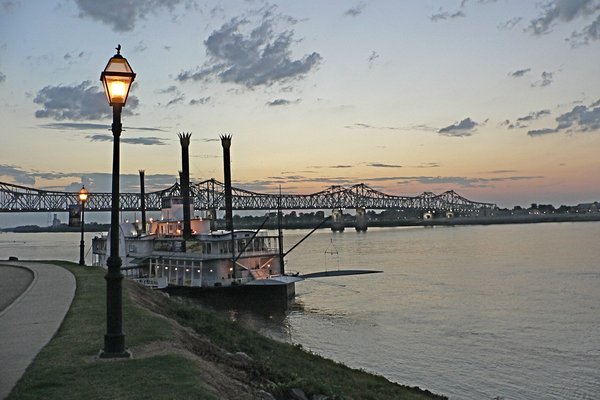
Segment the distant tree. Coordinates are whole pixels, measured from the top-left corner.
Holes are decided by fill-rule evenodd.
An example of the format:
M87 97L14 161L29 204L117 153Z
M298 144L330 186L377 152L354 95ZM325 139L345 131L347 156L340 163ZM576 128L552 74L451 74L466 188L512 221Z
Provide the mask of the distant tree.
M549 204L540 204L539 206L538 204L538 208L541 212L548 213L554 213L555 211L555 209L553 205Z

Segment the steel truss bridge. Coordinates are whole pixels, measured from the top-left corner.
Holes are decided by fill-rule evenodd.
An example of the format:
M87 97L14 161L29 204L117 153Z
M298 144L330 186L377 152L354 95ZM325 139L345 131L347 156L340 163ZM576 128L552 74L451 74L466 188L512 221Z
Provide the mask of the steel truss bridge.
M451 190L438 195L430 192L425 192L418 196L399 196L386 194L373 189L362 183L348 187L340 186L332 186L320 192L309 194L275 194L259 193L233 187L233 210L302 210L347 209L410 209L428 211L462 213L473 213L498 208L495 204L471 201ZM0 212L69 212L69 206L79 204L78 192L70 192L48 191L0 182ZM195 210L225 210L224 184L214 179L210 179L199 183L191 183L190 194L194 198ZM176 183L167 189L145 194L146 211L160 211L163 197L181 196L180 183ZM86 205L86 211L111 211L111 193L90 193ZM141 199L140 193L120 193L120 211L140 211Z

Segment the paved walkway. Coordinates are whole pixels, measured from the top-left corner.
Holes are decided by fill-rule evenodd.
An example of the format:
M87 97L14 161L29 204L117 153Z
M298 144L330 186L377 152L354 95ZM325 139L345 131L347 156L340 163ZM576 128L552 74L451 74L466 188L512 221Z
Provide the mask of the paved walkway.
M10 301L7 296L11 296L16 299L0 312L0 380L0 399L6 398L40 350L50 341L60 326L72 302L75 292L76 284L74 276L67 270L54 265L29 262L10 262L0 261L0 280L4 281L9 280L23 291L15 297L15 288L8 294L0 291L0 304L6 304ZM25 273L14 269L19 268L31 271L31 273Z

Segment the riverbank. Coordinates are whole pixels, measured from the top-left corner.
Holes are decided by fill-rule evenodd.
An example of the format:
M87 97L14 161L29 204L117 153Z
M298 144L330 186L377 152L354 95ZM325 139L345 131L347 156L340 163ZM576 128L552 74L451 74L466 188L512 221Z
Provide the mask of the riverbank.
M42 350L14 389L8 399L108 399L117 398L140 399L150 398L207 399L342 399L348 398L375 399L428 399L445 398L417 388L410 388L393 383L381 377L355 370L305 351L301 347L271 340L226 319L220 315L186 301L169 298L163 294L125 280L123 287L123 319L126 342L133 355L133 359L105 361L97 359L98 351L102 346L105 327L104 312L105 287L104 270L65 262L56 262L76 275L77 291L71 307L59 331L49 344Z
M420 226L481 225L546 223L553 222L579 222L600 221L600 213L559 213L557 214L534 214L463 217L423 219L419 218L405 219L388 219L368 220L367 227L395 227ZM35 225L22 226L0 229L0 232L27 233L50 233L79 232L81 228L72 228L62 225L58 227L42 227ZM314 229L322 220L311 220L285 221L281 224L283 229ZM256 229L261 226L263 218L254 220L234 219L235 229ZM110 224L90 223L85 225L85 232L108 232ZM271 220L264 224L264 229L278 229L277 220ZM344 220L344 227L352 230L356 224L352 218ZM216 229L225 229L225 221L217 220ZM319 229L331 229L331 221L326 221Z

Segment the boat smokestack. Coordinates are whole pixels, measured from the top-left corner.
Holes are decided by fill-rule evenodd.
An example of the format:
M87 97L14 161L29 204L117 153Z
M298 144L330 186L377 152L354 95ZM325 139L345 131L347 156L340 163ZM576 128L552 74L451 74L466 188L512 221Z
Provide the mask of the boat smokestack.
M231 135L220 135L223 151L224 175L225 193L225 210L226 230L233 232L232 200L231 170L230 157Z
M140 206L141 210L142 230L142 234L146 234L146 214L145 191L145 186L144 179L145 171L143 170L139 170L140 182Z
M180 141L182 153L182 169L180 178L181 182L181 194L183 198L183 217L184 221L183 228L183 238L186 240L191 238L191 226L190 203L190 192L189 169L189 148L191 133L178 133Z

